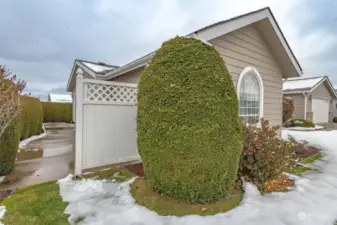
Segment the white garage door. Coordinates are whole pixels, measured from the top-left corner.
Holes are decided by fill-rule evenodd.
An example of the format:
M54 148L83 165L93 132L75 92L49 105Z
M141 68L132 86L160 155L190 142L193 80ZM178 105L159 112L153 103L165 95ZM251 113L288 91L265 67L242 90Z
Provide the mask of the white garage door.
M325 99L313 98L312 101L313 120L314 123L324 123L329 121L329 101Z

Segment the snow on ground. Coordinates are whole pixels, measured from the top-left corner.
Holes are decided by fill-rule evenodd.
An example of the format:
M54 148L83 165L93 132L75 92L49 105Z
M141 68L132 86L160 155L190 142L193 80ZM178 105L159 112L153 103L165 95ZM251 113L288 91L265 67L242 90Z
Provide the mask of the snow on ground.
M43 126L43 130L44 132L38 135L35 135L21 141L20 141L19 145L19 149L22 148L26 148L26 145L28 145L28 143L34 140L40 139L41 138L45 136L46 136L47 133L46 132L44 125Z
M308 131L319 130L324 129L324 127L317 125L314 126L316 127L294 127L282 128L284 129L293 130L304 131Z
M0 206L0 220L4 217L6 210L5 206ZM0 225L2 225L4 224L0 222Z
M319 171L310 172L305 176L301 178L297 178L295 182L295 187L292 191L285 193L274 193L261 196L259 192L255 186L249 183L245 184L245 194L242 203L237 207L226 213L222 213L212 216L203 216L193 215L181 217L171 216L160 216L156 213L136 204L130 193L130 189L129 184L133 182L132 180L119 184L112 181L103 180L103 181L89 179L73 181L70 176L59 181L61 195L64 201L70 202L64 213L70 214L70 221L73 225L77 217L86 217L80 224L107 225L148 225L219 225L223 224L238 225L259 225L263 224L284 225L333 225L337 217L337 209L336 205L337 199L337 131L322 131L310 132L282 130L284 138L290 134L298 140L306 140L313 144L322 148L322 160L316 161L313 166Z
M0 184L4 181L5 177L6 176L0 176Z

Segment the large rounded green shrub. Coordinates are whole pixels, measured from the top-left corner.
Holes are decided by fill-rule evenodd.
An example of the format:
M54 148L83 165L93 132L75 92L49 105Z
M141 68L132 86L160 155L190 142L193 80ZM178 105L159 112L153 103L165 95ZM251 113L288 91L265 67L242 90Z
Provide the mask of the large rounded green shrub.
M43 102L43 113L44 117L43 121L46 122L65 122L69 123L72 122L72 103L65 103L47 102Z
M152 188L158 192L191 202L203 202L215 200L228 194L236 180L240 156L242 152L241 127L238 116L238 102L232 79L228 72L222 59L216 49L196 39L177 37L163 44L141 75L138 88L138 111L137 120L138 148L143 164L146 177Z
M20 138L21 130L20 116L12 121L11 125L8 126L0 138L0 176L3 175L7 174L13 170L15 161L18 150Z
M20 98L21 112L21 139L25 139L31 137L31 136L40 134L42 130L43 116L43 111L42 104L39 99L33 97L27 96L21 96Z

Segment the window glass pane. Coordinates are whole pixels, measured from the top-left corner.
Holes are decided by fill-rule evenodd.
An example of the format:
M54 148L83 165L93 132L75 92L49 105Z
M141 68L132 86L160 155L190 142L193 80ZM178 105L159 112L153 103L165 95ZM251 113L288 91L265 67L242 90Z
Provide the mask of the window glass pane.
M259 119L260 105L260 89L258 80L255 74L251 72L246 73L241 81L239 96L240 100L239 101L239 115L246 121L250 118L257 120Z

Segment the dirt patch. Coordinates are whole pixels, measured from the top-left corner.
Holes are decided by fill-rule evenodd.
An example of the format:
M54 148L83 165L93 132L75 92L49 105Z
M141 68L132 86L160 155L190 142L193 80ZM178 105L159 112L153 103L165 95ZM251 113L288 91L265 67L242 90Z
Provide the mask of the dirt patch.
M136 163L138 164L134 164L126 165L125 168L132 173L135 174L140 177L144 177L145 176L143 168L142 163Z
M288 137L294 148L294 151L297 157L301 159L304 159L317 154L320 152L320 149L308 145L309 143L305 141L303 141L299 142L295 140L292 136L290 136Z
M314 147L308 146L310 147L306 146L300 146L295 149L295 152L298 157L303 159L319 153L320 151L320 150Z
M12 194L15 192L12 190L2 190L4 191L0 191L0 203L4 201L6 199Z

